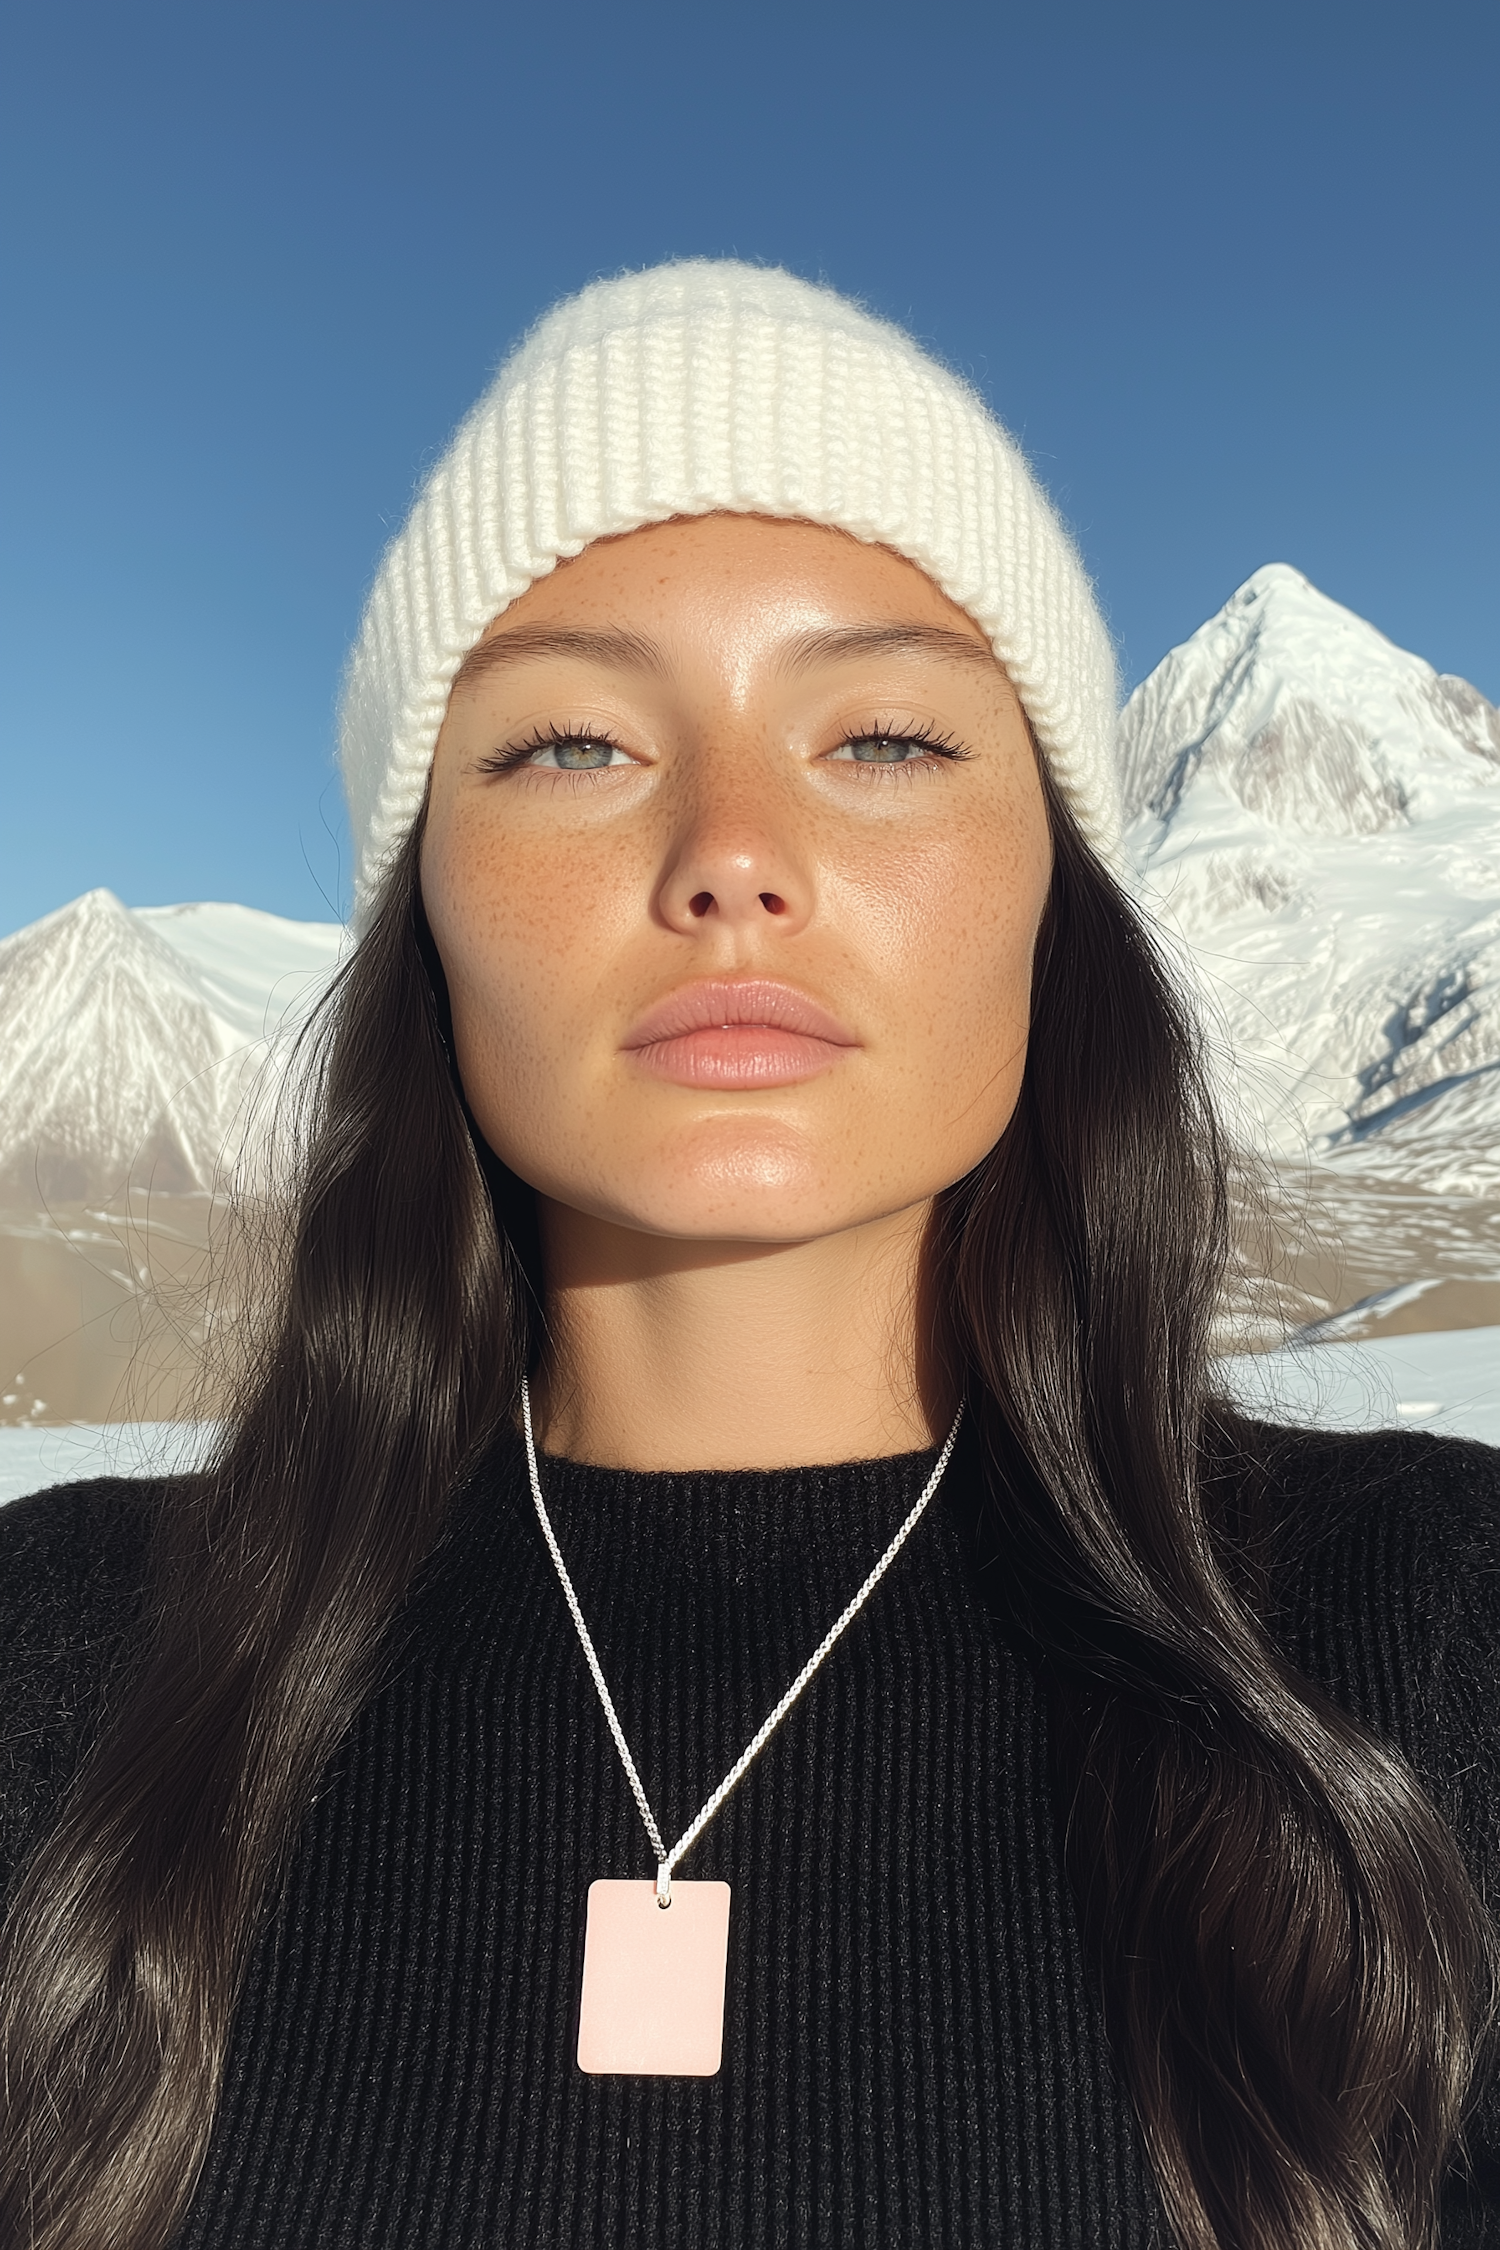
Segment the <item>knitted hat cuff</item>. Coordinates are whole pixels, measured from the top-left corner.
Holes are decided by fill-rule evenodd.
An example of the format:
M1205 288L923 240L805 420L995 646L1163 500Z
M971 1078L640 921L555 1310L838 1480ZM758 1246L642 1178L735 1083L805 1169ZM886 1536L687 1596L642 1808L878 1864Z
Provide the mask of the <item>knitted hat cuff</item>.
M420 809L453 675L492 620L542 575L595 540L675 517L725 511L825 523L905 555L980 626L1010 677L1061 789L1088 839L1108 862L1118 852L1119 800L1114 758L1115 678L1111 645L1076 553L1018 450L975 394L904 335L846 300L777 270L698 260L598 284L552 310L510 359L462 426L382 562L345 678L340 750L356 850L356 914L362 914Z

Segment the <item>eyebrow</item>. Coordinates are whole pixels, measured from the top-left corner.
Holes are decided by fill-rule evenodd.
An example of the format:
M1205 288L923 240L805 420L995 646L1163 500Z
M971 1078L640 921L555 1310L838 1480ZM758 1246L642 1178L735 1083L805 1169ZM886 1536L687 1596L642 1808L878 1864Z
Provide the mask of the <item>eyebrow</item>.
M629 631L541 626L508 630L479 641L467 654L453 681L455 690L508 664L562 656L613 668L624 668L665 678L672 668L666 649L649 636ZM792 676L824 663L903 653L926 654L991 670L1000 668L988 643L946 627L916 623L891 622L824 629L796 636L777 654L776 669Z
M954 629L915 623L892 622L827 629L798 636L786 645L777 658L778 669L790 673L802 672L821 663L879 655L908 653L932 655L994 671L1000 666L989 644Z
M600 665L665 675L670 668L665 650L649 636L626 631L537 626L515 628L479 641L468 653L453 680L455 689L506 665L556 656L569 657Z

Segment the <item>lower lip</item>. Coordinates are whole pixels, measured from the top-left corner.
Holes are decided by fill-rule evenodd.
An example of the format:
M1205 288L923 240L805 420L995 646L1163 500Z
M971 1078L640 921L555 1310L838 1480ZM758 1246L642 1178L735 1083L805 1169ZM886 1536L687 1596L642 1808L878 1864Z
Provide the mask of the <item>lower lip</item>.
M630 1050L639 1064L652 1075L675 1084L734 1090L767 1089L792 1085L818 1075L850 1051L845 1045L761 1025L713 1026Z

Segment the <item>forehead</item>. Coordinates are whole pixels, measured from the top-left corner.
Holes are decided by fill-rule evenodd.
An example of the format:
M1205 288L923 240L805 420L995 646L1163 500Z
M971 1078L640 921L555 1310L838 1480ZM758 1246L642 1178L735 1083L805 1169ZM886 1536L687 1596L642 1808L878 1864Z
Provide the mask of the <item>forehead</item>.
M815 631L819 625L898 621L932 628L989 654L989 641L975 621L908 559L835 528L752 515L716 514L675 519L595 542L533 585L486 629L479 646L550 624L706 632L716 639L752 631L757 639Z

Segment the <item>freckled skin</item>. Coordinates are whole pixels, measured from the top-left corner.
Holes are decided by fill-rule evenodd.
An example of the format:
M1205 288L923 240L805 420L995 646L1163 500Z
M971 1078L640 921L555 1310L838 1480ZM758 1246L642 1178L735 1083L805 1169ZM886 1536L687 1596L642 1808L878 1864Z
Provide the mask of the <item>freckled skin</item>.
M491 626L486 641L550 626L648 635L666 651L666 673L550 651L483 670L456 686L435 754L422 868L424 901L450 988L459 1070L480 1130L513 1170L574 1221L685 1244L795 1244L917 1216L995 1143L1013 1112L1023 1071L1033 948L1051 868L1044 807L1027 728L1002 668L926 648L831 656L789 671L787 649L811 631L896 624L957 632L988 655L981 630L908 561L824 527L732 515L657 525L593 545L536 584ZM632 1024L669 990L708 975L775 978L796 985L838 1018L858 1044L803 1084L743 1091L682 1086L649 1076L621 1045ZM480 764L551 729L604 729L626 760L581 775L531 766L497 774ZM922 753L901 766L872 766L834 755L853 735L925 735L967 751L961 763Z

